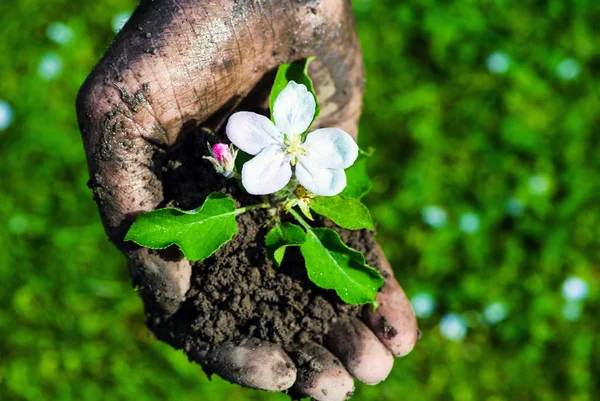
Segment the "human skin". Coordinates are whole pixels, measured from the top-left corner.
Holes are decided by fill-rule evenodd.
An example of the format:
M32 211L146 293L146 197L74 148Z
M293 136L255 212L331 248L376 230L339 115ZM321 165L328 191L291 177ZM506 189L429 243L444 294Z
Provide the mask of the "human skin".
M182 257L153 252L122 241L125 234L137 214L155 209L163 201L162 178L156 164L157 156L180 142L183 136L200 125L218 128L243 103L267 109L269 79L278 65L316 56L309 69L321 106L321 113L312 128L338 127L356 137L364 87L364 74L362 57L349 0L260 0L252 1L216 0L142 0L131 18L82 86L77 99L77 112L90 173L90 186L93 190L107 235L127 256L133 281L148 308L161 312L149 317L156 326L176 312L190 285L191 264ZM235 383L270 391L284 391L293 388L296 392L324 401L345 400L353 391L352 376L368 384L375 384L386 378L393 366L393 355L402 356L411 351L418 337L417 323L409 303L381 250L377 248L388 276L384 288L378 295L379 310L365 309L363 321L354 320L337 324L328 335L325 347L315 344L306 346L304 352L325 367L312 381L303 380L303 367L276 345L252 338L243 344L210 344L186 351L190 357L208 369Z

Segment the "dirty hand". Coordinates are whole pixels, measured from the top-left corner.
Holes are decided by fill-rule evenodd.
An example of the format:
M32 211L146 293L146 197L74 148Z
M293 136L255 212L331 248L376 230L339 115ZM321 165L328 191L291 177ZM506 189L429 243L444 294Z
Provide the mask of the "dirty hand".
M322 109L314 128L336 126L355 136L361 107L364 77L361 50L357 39L350 0L260 1L142 0L140 5L81 88L77 101L77 111L91 177L90 181L108 236L127 255L133 279L146 304L163 311L162 315L148 317L157 325L175 312L190 286L191 266L185 259L170 259L122 241L126 230L139 213L155 209L163 199L160 171L155 164L155 152L175 145L183 133L207 121L222 123L241 100L259 93L257 101L264 102L269 91L260 91L261 81L280 64L315 56L311 72ZM364 319L338 322L329 333L325 348L316 344L305 347L304 352L321 364L320 372L309 381L281 348L253 338L242 344L227 343L185 352L206 368L231 381L250 387L273 391L283 391L293 387L296 392L321 400L344 400L353 389L352 376L365 383L374 384L386 378L393 366L393 355L402 356L411 351L418 335L415 317L403 291L393 277L391 268L379 250L389 277L377 299L380 305L378 310L365 309Z

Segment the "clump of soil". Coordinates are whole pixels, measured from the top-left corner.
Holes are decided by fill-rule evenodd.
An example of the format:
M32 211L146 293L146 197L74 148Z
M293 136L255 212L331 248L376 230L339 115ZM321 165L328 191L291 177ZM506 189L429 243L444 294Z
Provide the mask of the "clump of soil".
M318 288L308 280L302 256L297 248L289 247L282 265L279 269L268 256L264 244L264 238L270 227L264 227L269 218L264 210L256 210L237 217L238 231L234 238L211 257L194 265L190 289L180 310L166 322L155 328L161 338L180 348L189 349L201 342L216 344L251 336L279 344L286 350L292 350L301 344L310 341L321 344L332 324L341 317L361 315L362 307L344 304L334 292ZM223 191L236 200L238 207L262 202L259 198L249 195L242 190L234 179L227 179L215 173L210 163L201 157L208 154L206 142L214 143L221 139L205 131L189 134L178 149L165 156L162 171L166 205L187 209L198 207L210 192ZM364 253L369 265L379 269L379 261L373 250L374 241L373 234L367 230L351 231L335 228L346 244ZM332 223L324 219L317 219L314 225L334 227Z

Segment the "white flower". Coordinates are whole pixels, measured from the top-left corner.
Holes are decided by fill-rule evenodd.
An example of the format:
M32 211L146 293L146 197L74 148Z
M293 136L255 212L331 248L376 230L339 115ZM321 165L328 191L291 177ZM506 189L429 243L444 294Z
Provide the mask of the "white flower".
M299 183L315 195L332 196L341 192L346 185L346 176L344 170L352 165L358 156L358 147L350 135L337 128L327 128L315 130L306 136L306 140L302 143L302 135L309 127L314 117L316 104L313 96L304 85L290 81L275 101L273 115L275 124L265 116L250 112L237 112L230 117L226 129L227 135L231 142L244 151L256 157L245 163L242 169L242 183L248 192L255 195L275 193L285 187L292 177L292 166L295 166L295 175Z

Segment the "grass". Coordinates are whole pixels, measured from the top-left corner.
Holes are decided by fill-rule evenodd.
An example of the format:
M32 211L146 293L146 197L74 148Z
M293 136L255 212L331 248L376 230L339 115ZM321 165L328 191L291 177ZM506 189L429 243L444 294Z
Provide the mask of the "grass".
M597 78L600 7L595 0L537 2L412 0L407 2L354 0L368 74L366 99L360 143L378 148L370 166L375 185L367 200L379 227L379 238L410 298L419 296L420 325L424 335L413 354L398 361L389 380L375 387L359 385L355 400L551 400L588 401L600 391L599 323L600 247L600 84ZM211 384L183 355L152 339L144 327L141 301L130 286L124 259L105 238L87 182L88 176L74 111L75 91L113 38L112 21L116 14L133 10L134 0L89 2L20 0L0 3L0 101L0 183L0 283L0 400L224 400L286 400L285 396L247 390L214 378ZM586 300L566 300L561 291L567 277L580 277L590 288ZM63 28L47 29L59 20L73 32L68 42ZM7 113L7 103L13 115L12 123L3 128Z

